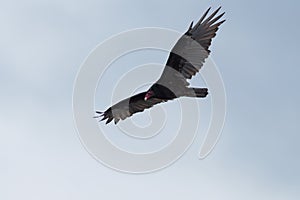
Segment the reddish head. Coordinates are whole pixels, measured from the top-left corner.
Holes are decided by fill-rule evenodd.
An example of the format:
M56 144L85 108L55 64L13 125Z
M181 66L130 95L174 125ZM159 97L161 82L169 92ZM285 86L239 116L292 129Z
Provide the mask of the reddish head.
M154 94L154 92L150 90L145 94L144 100L146 101L151 98Z

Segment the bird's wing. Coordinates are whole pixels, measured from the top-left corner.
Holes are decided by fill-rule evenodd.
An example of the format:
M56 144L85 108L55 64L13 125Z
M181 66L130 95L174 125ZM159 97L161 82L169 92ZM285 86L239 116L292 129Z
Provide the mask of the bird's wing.
M114 118L115 125L116 124L122 119L123 121L124 119L129 117L135 113L141 112L145 110L146 109L150 108L154 105L166 101L161 99L155 98L151 98L146 101L144 99L146 92L143 92L132 96L117 103L103 112L96 111L96 113L101 115L95 117L95 118L102 117L101 121L107 119L106 124L110 123Z
M177 84L189 85L186 79L191 79L200 69L208 56L210 52L209 47L211 43L212 38L214 38L219 27L225 20L217 21L225 14L223 13L217 16L216 15L221 7L220 7L210 15L210 16L206 18L207 15L210 10L210 8L207 10L195 26L194 27L192 22L188 30L177 42L171 51L164 70L158 82L159 83L168 85L173 82Z

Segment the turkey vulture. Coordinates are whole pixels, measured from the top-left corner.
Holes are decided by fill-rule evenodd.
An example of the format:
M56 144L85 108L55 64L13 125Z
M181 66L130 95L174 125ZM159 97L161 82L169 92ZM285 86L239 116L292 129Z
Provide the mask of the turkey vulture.
M207 10L195 26L194 27L192 22L187 31L177 42L170 53L165 67L160 78L146 91L132 96L117 103L109 108L105 112L95 111L99 115L94 118L102 117L101 121L107 119L106 124L110 123L114 118L114 123L117 124L121 119L123 120L131 116L135 113L142 112L146 109L150 108L156 104L168 101L182 96L189 97L198 97L203 98L207 96L208 92L208 88L195 88L189 87L187 80L192 78L200 69L208 56L210 52L209 48L212 38L214 38L219 27L225 20L219 21L219 20L225 13L216 16L221 7L217 8L210 16L206 17L211 8Z

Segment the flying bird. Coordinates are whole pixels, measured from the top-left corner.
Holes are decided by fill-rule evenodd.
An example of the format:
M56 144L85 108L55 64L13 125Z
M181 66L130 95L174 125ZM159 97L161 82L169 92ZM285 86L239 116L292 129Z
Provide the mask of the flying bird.
M220 7L207 17L208 14L211 8L208 9L194 26L192 22L185 34L181 36L169 54L169 56L163 71L159 79L146 91L132 96L117 103L103 112L97 111L95 112L100 115L94 117L97 118L102 117L101 121L106 119L106 124L110 123L113 119L115 124L129 117L138 112L142 112L146 109L148 109L157 104L161 103L181 97L194 97L203 98L208 95L208 88L197 88L189 87L189 83L187 80L191 79L201 68L210 53L209 47L211 44L212 38L214 38L219 27L225 20L220 20L225 13L217 14L221 8Z

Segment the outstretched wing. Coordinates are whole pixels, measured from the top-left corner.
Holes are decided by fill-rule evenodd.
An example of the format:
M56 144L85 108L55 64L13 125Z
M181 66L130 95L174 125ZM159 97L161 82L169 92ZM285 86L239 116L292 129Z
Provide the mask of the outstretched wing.
M210 15L207 19L206 17L210 10L210 8L207 10L195 26L194 27L192 22L188 30L177 42L171 51L164 70L158 82L158 83L166 85L174 84L188 86L187 79L191 79L200 69L208 56L210 52L209 47L211 44L212 38L214 38L219 27L225 20L217 21L225 14L223 13L217 16L216 15L221 7L220 7Z
M135 113L141 112L145 110L146 109L150 108L154 105L166 101L161 99L155 98L151 98L146 101L144 99L146 92L144 92L135 95L129 98L123 100L114 105L103 112L96 111L96 113L101 115L94 117L97 118L102 117L101 121L107 119L106 124L110 123L114 118L115 125L116 124L122 119L123 120L129 117Z

